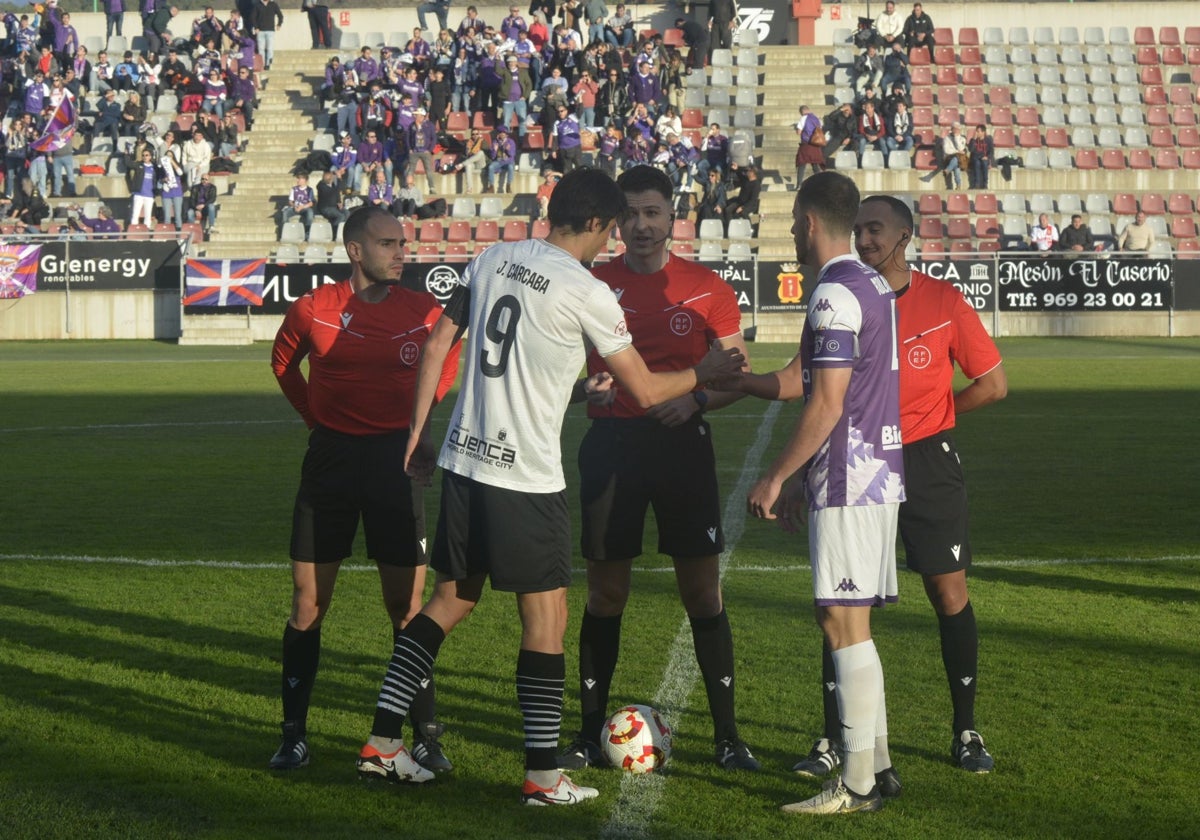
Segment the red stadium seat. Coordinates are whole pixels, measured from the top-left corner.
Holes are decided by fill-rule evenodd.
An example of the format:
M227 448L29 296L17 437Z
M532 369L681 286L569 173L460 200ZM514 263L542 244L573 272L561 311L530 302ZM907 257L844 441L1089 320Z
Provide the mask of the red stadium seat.
M1169 93L1169 101L1172 105L1181 106L1192 105L1192 92L1187 85L1171 85Z
M418 244L416 252L417 261L429 261L429 258L436 258L440 257L440 245L432 243Z
M1200 66L1194 66L1191 71L1191 83L1200 87ZM1195 64L1200 65L1200 60L1196 60ZM1200 59L1200 53L1198 53L1198 59ZM1200 50L1200 48L1196 49Z
M1167 98L1164 88L1160 85L1150 85L1145 88L1143 92L1142 99L1144 104L1150 106L1166 104Z
M910 66L917 67L930 65L931 61L928 48L926 47L914 47L909 50L909 60Z
M445 248L444 255L447 259L456 258L466 258L468 255L468 247L466 243L448 243Z
M1152 45L1156 44L1153 28L1148 26L1139 26L1134 28L1133 43L1136 45Z
M532 131L527 133L522 143L523 150L528 151L537 151L545 148L545 137L541 131Z
M958 74L955 66L939 66L935 76L935 84L942 86L952 86L958 84Z
M472 235L471 226L469 222L461 220L452 220L449 225L446 238L449 243L465 243L471 241Z
M928 107L914 107L912 115L913 127L928 127L934 125L932 109Z
M1155 65L1160 63L1160 58L1157 49L1152 46L1141 46L1137 48L1136 60L1137 66Z
M998 219L994 217L980 217L976 219L974 227L974 234L977 239L998 239L1000 234L1000 229Z
M959 29L958 39L957 43L963 46L979 46L980 43L978 30L973 27L964 27ZM1196 43L1200 43L1199 39Z
M998 149L1010 149L1015 148L1016 142L1014 133L1012 127L996 127L993 133L993 139L994 147Z
M963 46L960 52L959 62L964 68L964 84L972 84L965 81L965 68L979 66L981 63L981 52L979 46Z
M1187 63L1191 65L1200 65L1200 46L1188 46L1187 53Z
M451 111L447 117L447 121L446 130L451 133L458 132L469 132L471 117L469 113L460 111Z
M1131 193L1118 193L1113 197L1112 204L1113 213L1116 215L1126 215L1131 216L1136 214L1137 210L1137 204L1136 197Z
M956 65L957 60L953 46L935 46L933 58L933 63L939 67L946 66L952 68Z
M1075 167L1080 170L1095 170L1099 168L1099 163L1096 149L1078 149L1075 154Z
M499 236L498 222L493 220L480 220L476 228L475 241L479 243L491 244L499 240Z
M1012 93L1010 88L1006 86L991 86L988 90L987 99L988 103L993 106L1011 106L1012 102Z
M1177 137L1177 143L1179 147L1187 149L1200 147L1200 130L1195 127L1180 127Z
M1174 26L1162 26L1159 30L1158 42L1163 45L1178 46L1181 42L1178 28Z
M925 107L932 106L934 101L934 92L933 87L914 87L911 95L914 107Z
M1191 196L1185 193L1172 193L1168 199L1167 208L1170 213L1176 215L1184 215L1194 213L1194 205Z
M445 237L445 232L443 224L440 220L432 219L427 219L420 222L418 237L418 242L423 243L440 243Z
M481 254L488 248L490 243L481 243L477 241L477 242L473 250L473 255L477 256Z
M959 124L961 120L959 111L957 107L943 107L939 109L937 119L939 126L947 126Z
M542 218L534 221L531 228L530 234L530 238L535 239L543 239L550 234L550 224L548 219Z
M146 225L140 224L130 224L124 229L128 239L142 240L151 239L151 234L150 230Z
M943 211L942 200L939 193L927 192L919 194L917 213L923 216L940 216Z
M1171 119L1172 123L1177 126L1196 126L1197 123L1195 111L1191 106L1178 106L1173 110Z
M919 223L918 232L918 236L922 239L934 239L940 241L944 234L942 221L940 217L922 217Z
M1176 216L1171 220L1170 232L1172 237L1178 239L1194 239L1197 235L1197 228L1195 220L1189 216Z
M935 157L932 149L925 148L921 148L916 150L913 160L914 169L922 171L930 171L936 169ZM1196 168L1200 168L1200 149L1188 150L1196 153L1196 157L1198 162Z
M967 126L978 126L987 122L987 112L985 108L981 106L966 107L964 119Z
M1152 129L1150 136L1150 146L1157 148L1172 148L1176 145L1170 127L1159 126Z
M1137 170L1146 170L1153 169L1153 159L1150 150L1145 148L1138 149L1130 149L1129 152L1128 162L1129 168Z
M1167 211L1166 202L1163 196L1157 193L1144 193L1139 203L1140 210L1148 215L1164 215Z
M998 212L998 202L994 193L976 193L974 200L974 212L979 215L984 216L996 215Z
M910 69L910 74L914 88L926 86L932 84L932 71L930 67L926 66L917 66Z
M693 244L689 243L673 243L670 248L670 252L674 255L687 260L696 260L695 248Z
M1154 168L1162 170L1174 170L1180 168L1180 160L1177 151L1173 148L1169 149L1160 149L1156 150L1154 158Z
M1001 243L997 240L982 240L977 243L977 250L981 253L994 253L1001 250Z
M1184 50L1179 46L1167 46L1163 48L1162 59L1162 63L1167 66L1181 66L1186 63Z
M1163 77L1161 68L1158 64L1149 66L1142 67L1139 73L1139 78L1142 85L1163 85Z
M503 241L508 242L513 242L528 240L528 234L527 223L523 220L509 220L504 223L503 234Z
M991 109L990 118L990 123L994 126L1004 126L1008 127L1013 125L1013 117L1011 107L1007 106L997 106L993 105Z
M973 236L973 227L969 219L965 217L956 217L948 220L947 227L947 234L950 239L955 240L960 240L965 239L970 240Z
M681 219L677 218L673 223L671 237L673 240L678 242L695 240L696 236L696 229L695 222L689 219Z
M1046 130L1045 140L1047 148L1069 148L1069 136L1066 129L1061 127L1051 127Z
M1021 148L1028 149L1040 148L1043 146L1041 133L1037 128L1031 127L1021 128L1018 138L1018 142Z
M404 237L407 242L413 242L416 238L416 227L412 221L402 221L402 232Z
M1147 109L1146 114L1146 121L1149 126L1165 126L1170 125L1170 114L1166 106L1153 106Z
M704 126L704 115L702 110L698 108L685 108L682 113L681 118L682 128L689 129L700 128Z
M950 45L954 44L954 33L952 29L948 27L935 27L933 34L933 40L935 44Z
M1200 46L1200 26L1187 26L1184 31L1184 43L1191 46Z
M970 214L970 201L969 197L966 193L956 192L948 195L946 199L946 213L953 216L966 215Z
M963 240L951 240L949 252L951 255L958 254L971 254L976 252L974 245L969 239Z
M917 146L928 146L932 147L936 142L937 138L936 133L933 128L924 127L919 129L914 129L913 133L914 141Z
M1192 239L1178 241L1176 246L1177 256L1182 259L1196 259L1200 258L1200 240Z
M982 87L975 86L973 87L965 87L961 92L962 103L969 106L982 106L987 104L983 89Z
M1181 158L1181 164L1182 168L1190 170L1200 170L1200 148L1188 148L1183 151Z
M1037 127L1040 123L1040 117L1038 109L1033 106L1023 106L1017 108L1016 125L1024 127Z
M923 257L934 258L944 257L946 253L945 247L942 239L926 240L920 243L919 252Z
M483 111L473 112L471 126L474 128L482 130L491 130L495 127L496 121L494 113Z
M951 85L942 85L935 88L935 93L936 101L939 106L957 106L959 103L959 96L957 86Z
M667 28L663 34L663 42L664 46L672 47L677 49L686 45L684 38L683 30L675 28Z

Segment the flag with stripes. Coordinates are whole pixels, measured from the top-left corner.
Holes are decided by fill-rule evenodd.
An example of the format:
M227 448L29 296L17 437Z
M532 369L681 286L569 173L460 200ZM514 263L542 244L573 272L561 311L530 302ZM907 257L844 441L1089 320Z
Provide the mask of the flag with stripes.
M265 259L247 260L210 260L188 259L186 265L186 292L183 304L195 306L261 306L264 302L262 296L265 283Z
M23 297L36 291L37 283L37 273L40 259L41 245L24 245L0 244L0 299L11 299Z
M76 130L76 110L71 97L64 95L48 121L40 137L30 143L30 147L40 152L48 154L59 150L71 143Z

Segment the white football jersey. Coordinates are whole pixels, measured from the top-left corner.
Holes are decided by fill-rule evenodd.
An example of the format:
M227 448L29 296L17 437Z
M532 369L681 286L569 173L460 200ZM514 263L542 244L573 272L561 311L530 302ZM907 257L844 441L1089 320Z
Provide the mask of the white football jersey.
M439 460L440 467L481 483L531 493L559 492L565 488L560 442L561 425L571 392L584 364L587 342L606 357L632 345L616 295L567 252L542 240L495 244L470 263L459 282L471 291L462 384Z

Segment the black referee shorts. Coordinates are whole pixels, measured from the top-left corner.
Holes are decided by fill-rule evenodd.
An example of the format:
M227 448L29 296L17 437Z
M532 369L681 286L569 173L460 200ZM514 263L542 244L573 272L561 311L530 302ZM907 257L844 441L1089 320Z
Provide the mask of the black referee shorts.
M898 526L904 546L908 568L923 575L938 575L964 570L970 565L972 557L968 529L968 503L965 481L958 454L948 430L903 447L906 501L900 504Z
M376 435L350 435L317 426L310 434L308 449L303 462L300 488L295 501L290 557L297 562L332 563L350 557L361 517L368 558L382 564L412 567L425 564L425 537L423 495L414 491L402 465L409 433L405 430Z
M582 554L587 560L629 560L642 554L645 517L649 506L653 507L659 534L657 552L675 558L694 558L718 555L724 548L718 485L710 426L695 415L687 423L671 429L650 418L594 419L581 444L578 460L581 477L580 492L582 507Z

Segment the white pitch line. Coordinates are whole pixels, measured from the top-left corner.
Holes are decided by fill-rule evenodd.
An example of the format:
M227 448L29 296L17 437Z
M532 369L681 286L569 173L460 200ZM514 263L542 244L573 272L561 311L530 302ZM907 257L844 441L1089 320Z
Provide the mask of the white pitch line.
M655 773L647 775L622 774L620 790L608 822L601 831L601 838L641 838L647 835L650 821L658 806L667 782L667 776ZM746 513L745 499L755 478L782 403L773 401L764 413L753 443L747 451L737 484L728 497L723 516L726 546L719 558L719 575L723 578L736 546L744 532ZM667 668L654 697L654 706L673 728L681 707L685 704L699 676L689 622L685 615L671 647Z

